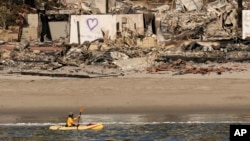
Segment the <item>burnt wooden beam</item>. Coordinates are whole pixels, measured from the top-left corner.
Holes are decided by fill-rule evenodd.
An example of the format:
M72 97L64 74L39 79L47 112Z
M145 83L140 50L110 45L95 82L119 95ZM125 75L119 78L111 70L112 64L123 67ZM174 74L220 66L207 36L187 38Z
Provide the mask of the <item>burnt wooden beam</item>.
M243 3L242 5L243 0L238 0L238 27L241 28L242 26L242 17Z
M47 10L46 13L47 15L60 14L64 14L69 15L78 13L78 10L72 9L74 10Z

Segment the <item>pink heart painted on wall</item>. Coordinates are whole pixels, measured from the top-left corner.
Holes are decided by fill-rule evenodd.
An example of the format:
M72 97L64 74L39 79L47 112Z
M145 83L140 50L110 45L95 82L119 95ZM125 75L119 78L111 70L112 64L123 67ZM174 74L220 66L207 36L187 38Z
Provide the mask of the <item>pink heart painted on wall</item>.
M87 22L88 27L91 31L98 26L98 20L95 18L88 18L86 22Z

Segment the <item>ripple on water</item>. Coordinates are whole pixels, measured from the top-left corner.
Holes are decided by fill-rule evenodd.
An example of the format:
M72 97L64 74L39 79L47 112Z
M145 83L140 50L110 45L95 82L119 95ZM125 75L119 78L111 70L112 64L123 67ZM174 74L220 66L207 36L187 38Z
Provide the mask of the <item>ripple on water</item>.
M74 140L81 141L92 140L100 141L105 140L115 141L119 140L148 141L154 140L165 141L229 141L229 130L230 124L238 123L239 124L250 123L250 116L246 114L242 115L225 115L221 114L213 115L203 115L195 114L193 115L183 115L179 116L175 115L163 115L160 117L156 116L138 115L83 115L81 123L84 124L96 121L104 123L105 127L103 130L97 131L88 130L82 131L54 131L48 130L50 125L59 124L64 125L64 123L8 123L0 124L0 141L10 140L27 141L52 141L57 140L70 141Z

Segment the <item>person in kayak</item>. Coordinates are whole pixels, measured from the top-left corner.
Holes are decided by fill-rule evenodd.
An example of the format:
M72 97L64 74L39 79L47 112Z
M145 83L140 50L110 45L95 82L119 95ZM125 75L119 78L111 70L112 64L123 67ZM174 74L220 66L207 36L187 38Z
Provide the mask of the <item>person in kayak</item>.
M67 127L79 126L79 124L75 122L81 117L74 117L74 114L71 112L70 112L67 119L66 126Z

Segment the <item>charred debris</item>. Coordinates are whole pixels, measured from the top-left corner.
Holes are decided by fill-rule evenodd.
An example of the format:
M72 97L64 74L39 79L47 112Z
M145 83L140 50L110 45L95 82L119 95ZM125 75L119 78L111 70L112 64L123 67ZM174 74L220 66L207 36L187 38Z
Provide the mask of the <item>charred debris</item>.
M1 4L0 11L0 68L2 73L7 74L38 75L43 76L88 78L126 75L127 72L143 72L147 71L148 73L171 72L175 75L179 75L191 73L196 74L206 74L213 72L220 74L224 72L241 71L245 70L239 66L223 66L223 63L232 62L248 62L250 58L249 40L242 38L242 10L247 9L249 4L246 0L243 4L241 0L153 0L68 0L26 0L16 1L6 0Z

